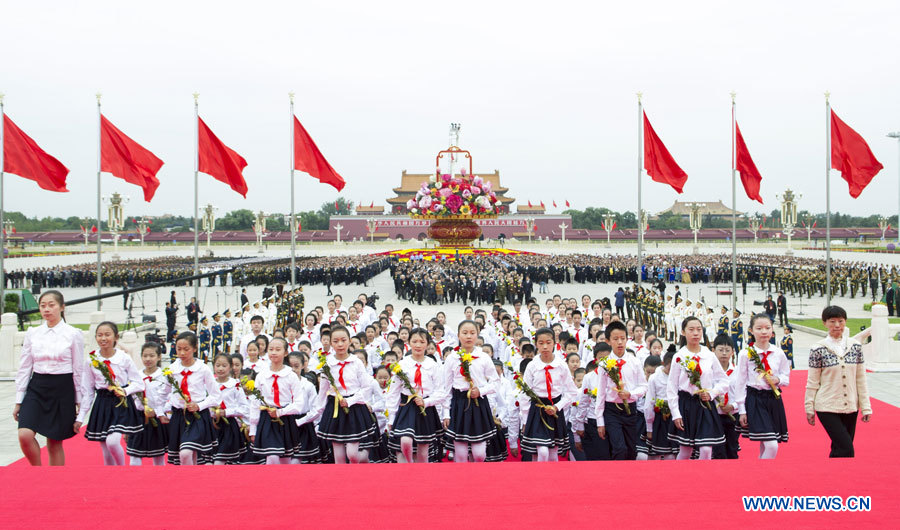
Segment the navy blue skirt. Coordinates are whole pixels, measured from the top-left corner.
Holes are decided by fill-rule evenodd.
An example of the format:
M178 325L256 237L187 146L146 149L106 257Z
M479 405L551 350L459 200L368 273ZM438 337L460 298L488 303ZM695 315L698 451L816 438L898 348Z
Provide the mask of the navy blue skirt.
M772 390L761 390L748 386L746 398L747 428L741 431L743 435L753 441L776 441L780 443L786 443L789 437L783 400L776 397Z
M334 443L359 443L359 449L370 449L376 445L376 438L377 424L367 406L363 404L357 404L349 407L349 411L345 412L339 406L336 419L334 418L335 396L328 396L327 401L316 431L319 438Z
M165 455L167 451L168 441L168 426L160 422L159 418L156 418L157 426L153 426L148 419L140 431L127 437L126 448L126 453L130 456L141 458L151 458Z
M652 439L648 441L649 455L660 455L677 454L679 451L679 445L670 439L670 435L676 429L670 415L666 420L661 413L656 413L653 423Z
M508 428L506 427L497 426L495 435L488 440L486 448L486 457L485 462L498 462L505 461L509 455L509 450L507 442L508 432Z
M230 417L227 423L221 418L213 422L217 437L217 446L214 457L214 461L218 462L233 463L237 463L242 455L247 451L247 440L240 428L240 422L238 418Z
M279 418L283 424L278 423L270 417L267 411L261 411L252 447L255 454L261 456L275 456L288 458L297 456L301 448L300 431L296 423L297 415L286 415Z
M369 449L369 463L396 463L396 454L389 449L389 437L386 433L380 432L377 428L375 435L377 438L375 446Z
M700 400L699 395L692 395L684 391L679 391L679 407L682 417L684 430L676 429L669 434L669 439L680 445L697 447L702 446L710 446L725 443L724 431L714 401L704 402L710 405L710 409Z
M471 399L467 397L467 391L453 389L450 408L450 422L445 434L445 444L452 449L454 442L469 443L478 443L485 442L495 435L496 428L488 399L483 396Z
M636 402L629 405L635 408L635 412L639 418L639 437L635 445L636 452L649 455L650 454L648 442L646 438L646 421L643 412L636 406Z
M143 413L138 411L131 397L124 397L125 406L118 406L121 399L108 389L98 389L96 391L85 434L86 439L93 441L104 441L111 433L134 434L143 431Z
M61 441L74 437L76 433L73 428L76 417L75 391L73 374L47 374L33 373L27 387L19 412L18 429L29 429L50 439Z
M179 451L184 450L191 450L196 452L197 458L197 464L204 464L213 462L214 451L217 446L217 439L211 418L208 410L202 410L198 412L200 417L196 418L192 413L180 408L173 408L169 426L168 464L180 465Z
M429 444L443 435L443 426L435 406L426 407L424 416L413 400L408 402L399 407L388 439L388 447L394 451L400 451L400 440L403 436L412 438L415 444Z
M569 430L563 412L559 410L555 417L545 413L543 409L532 404L529 411L521 436L521 448L528 453L536 454L538 447L556 447L559 457L563 458L567 453L569 448ZM546 405L551 405L559 402L560 398L558 397L552 400L541 398L541 402Z

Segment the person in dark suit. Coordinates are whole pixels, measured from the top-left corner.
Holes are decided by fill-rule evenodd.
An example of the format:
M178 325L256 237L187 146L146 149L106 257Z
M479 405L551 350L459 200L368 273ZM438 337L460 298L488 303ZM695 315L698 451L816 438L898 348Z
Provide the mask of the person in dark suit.
M240 300L241 304L241 307L243 307L248 304L249 304L249 299L246 293L246 288L242 288Z
M171 302L167 302L166 305L165 310L167 329L167 333L166 342L170 342L175 335L175 331L177 312L177 305L173 305Z
M786 298L783 292L778 292L778 297L776 301L778 317L779 317L780 325L783 327L787 327L789 324L788 319Z
M764 312L768 315L770 319L773 323L775 322L776 314L777 309L776 304L772 299L772 295L767 295L767 299L764 303Z
M169 302L172 307L177 306L176 293L175 289L170 292L170 300Z
M196 324L198 323L198 317L200 312L200 308L197 302L195 297L191 297L191 301L187 307L187 315L189 324L193 323Z
M887 306L889 316L894 316L894 288L892 284L885 292L884 300Z

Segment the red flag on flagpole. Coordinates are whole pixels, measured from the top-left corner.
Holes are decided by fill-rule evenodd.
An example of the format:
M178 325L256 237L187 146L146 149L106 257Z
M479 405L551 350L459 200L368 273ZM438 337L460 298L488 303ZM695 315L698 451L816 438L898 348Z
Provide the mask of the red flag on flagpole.
M566 200L565 203L566 207L570 207L570 204L568 200Z
M92 233L97 233L97 229L96 225L92 225L91 230Z
M540 205L543 210L545 207L544 203L542 202L544 201L540 201Z
M229 185L232 189L246 198L248 188L243 177L242 172L247 165L245 159L224 144L208 127L202 119L198 117L199 157L199 171L209 175L219 181Z
M555 203L555 199L552 203L554 208L558 207L557 206L556 201Z
M374 201L372 201L370 205L370 208L373 208L374 206Z
M884 166L877 160L862 136L841 120L832 109L831 114L831 168L840 171L843 179L848 182L850 195L856 199L872 179Z
M530 200L528 202L528 207L532 207L532 204Z
M617 227L617 222L614 221L613 223L612 230L615 230Z
M341 212L340 211L339 204L340 203L336 200L334 204L336 212L337 213Z
M4 141L3 145L4 161L4 171L37 182L40 188L51 191L60 192L68 192L66 185L66 177L69 171L63 164L40 148L34 140L28 136L12 122L8 115L4 115Z
M815 220L812 226L814 228L815 228L817 224L817 220L816 222Z
M756 166L751 157L743 138L738 125L735 120L735 142L736 146L735 169L739 172L741 181L747 195L751 200L755 200L763 204L763 201L760 195L760 185L762 178Z
M296 117L294 115L294 169L307 173L316 178L322 183L331 185L339 191L345 187L345 181L326 160L311 137Z
M606 229L605 223L601 221L601 229L605 231Z
M109 173L143 189L145 201L150 203L160 183L155 176L164 163L159 158L116 128L106 117L101 115L101 170Z
M644 111L644 167L652 180L669 185L680 194L688 177L686 173L681 169L653 129Z

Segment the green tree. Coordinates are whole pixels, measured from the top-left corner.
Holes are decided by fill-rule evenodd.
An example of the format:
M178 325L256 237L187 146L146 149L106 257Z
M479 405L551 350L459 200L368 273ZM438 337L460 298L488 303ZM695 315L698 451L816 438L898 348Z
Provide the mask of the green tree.
M255 220L255 213L248 209L240 209L229 212L223 217L216 221L216 229L229 231L248 230L252 230Z

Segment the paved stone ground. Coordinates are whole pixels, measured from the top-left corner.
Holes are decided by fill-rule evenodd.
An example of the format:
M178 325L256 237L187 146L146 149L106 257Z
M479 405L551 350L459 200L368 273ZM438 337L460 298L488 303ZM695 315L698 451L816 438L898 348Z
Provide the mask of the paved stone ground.
M420 306L396 298L389 272L383 272L365 286L332 286L333 293L342 295L346 305L360 294L377 292L380 297L378 307L391 302L398 313L405 307L410 307L415 318L424 323L438 311L444 311L451 323L462 319L464 307L461 303L436 306ZM16 437L16 427L11 414L14 403L14 383L0 381L0 466L21 458ZM236 287L204 287L200 289L200 306L209 314L238 306L240 289ZM633 251L633 246L615 245L610 249L598 245L549 243L532 245L517 245L513 247L545 253L625 253ZM550 284L548 296L558 294L564 297L577 297L587 294L594 298L611 297L619 284ZM869 375L872 396L900 407L900 374L880 373ZM161 331L165 330L163 309L171 288L162 288L144 293L141 306L135 301L134 317L140 322L141 313L156 314ZM298 255L341 255L390 250L382 245L324 245L300 247ZM8 269L90 262L92 258L83 256L60 256L43 258L21 258L8 262ZM790 319L817 317L825 304L825 299L815 296L811 299L789 300ZM682 285L682 293L689 298L704 297L709 304L728 304L727 297L716 297L716 285ZM796 368L807 369L808 348L820 337L798 331L794 335ZM748 285L747 295L739 297L738 304L748 318L754 308L753 301L764 301L766 293L757 285ZM835 253L835 259L847 259L900 264L900 256L867 254ZM307 310L317 305L326 305L326 289L324 285L304 286ZM128 313L122 309L121 298L115 297L104 302L106 318L123 323ZM87 323L95 303L67 307L67 317L74 323ZM865 317L862 299L838 298L833 302L843 306L851 317ZM256 248L226 247L216 249L217 255L255 255ZM95 294L96 289L63 289L64 297L71 299ZM144 252L122 251L122 258L172 254L168 251L149 250ZM691 247L663 246L658 250L652 247L651 252L688 253ZM782 253L783 247L760 247L740 249L744 252ZM193 294L190 287L175 288L177 297L182 304ZM289 256L289 247L271 247L266 255ZM260 297L263 286L253 286L247 288L251 300ZM709 253L731 250L704 245L700 250ZM823 252L798 250L797 255L820 256ZM191 248L176 247L176 254L191 255ZM180 314L179 327L183 327L186 318ZM540 302L547 296L535 294ZM781 337L780 327L775 332Z

